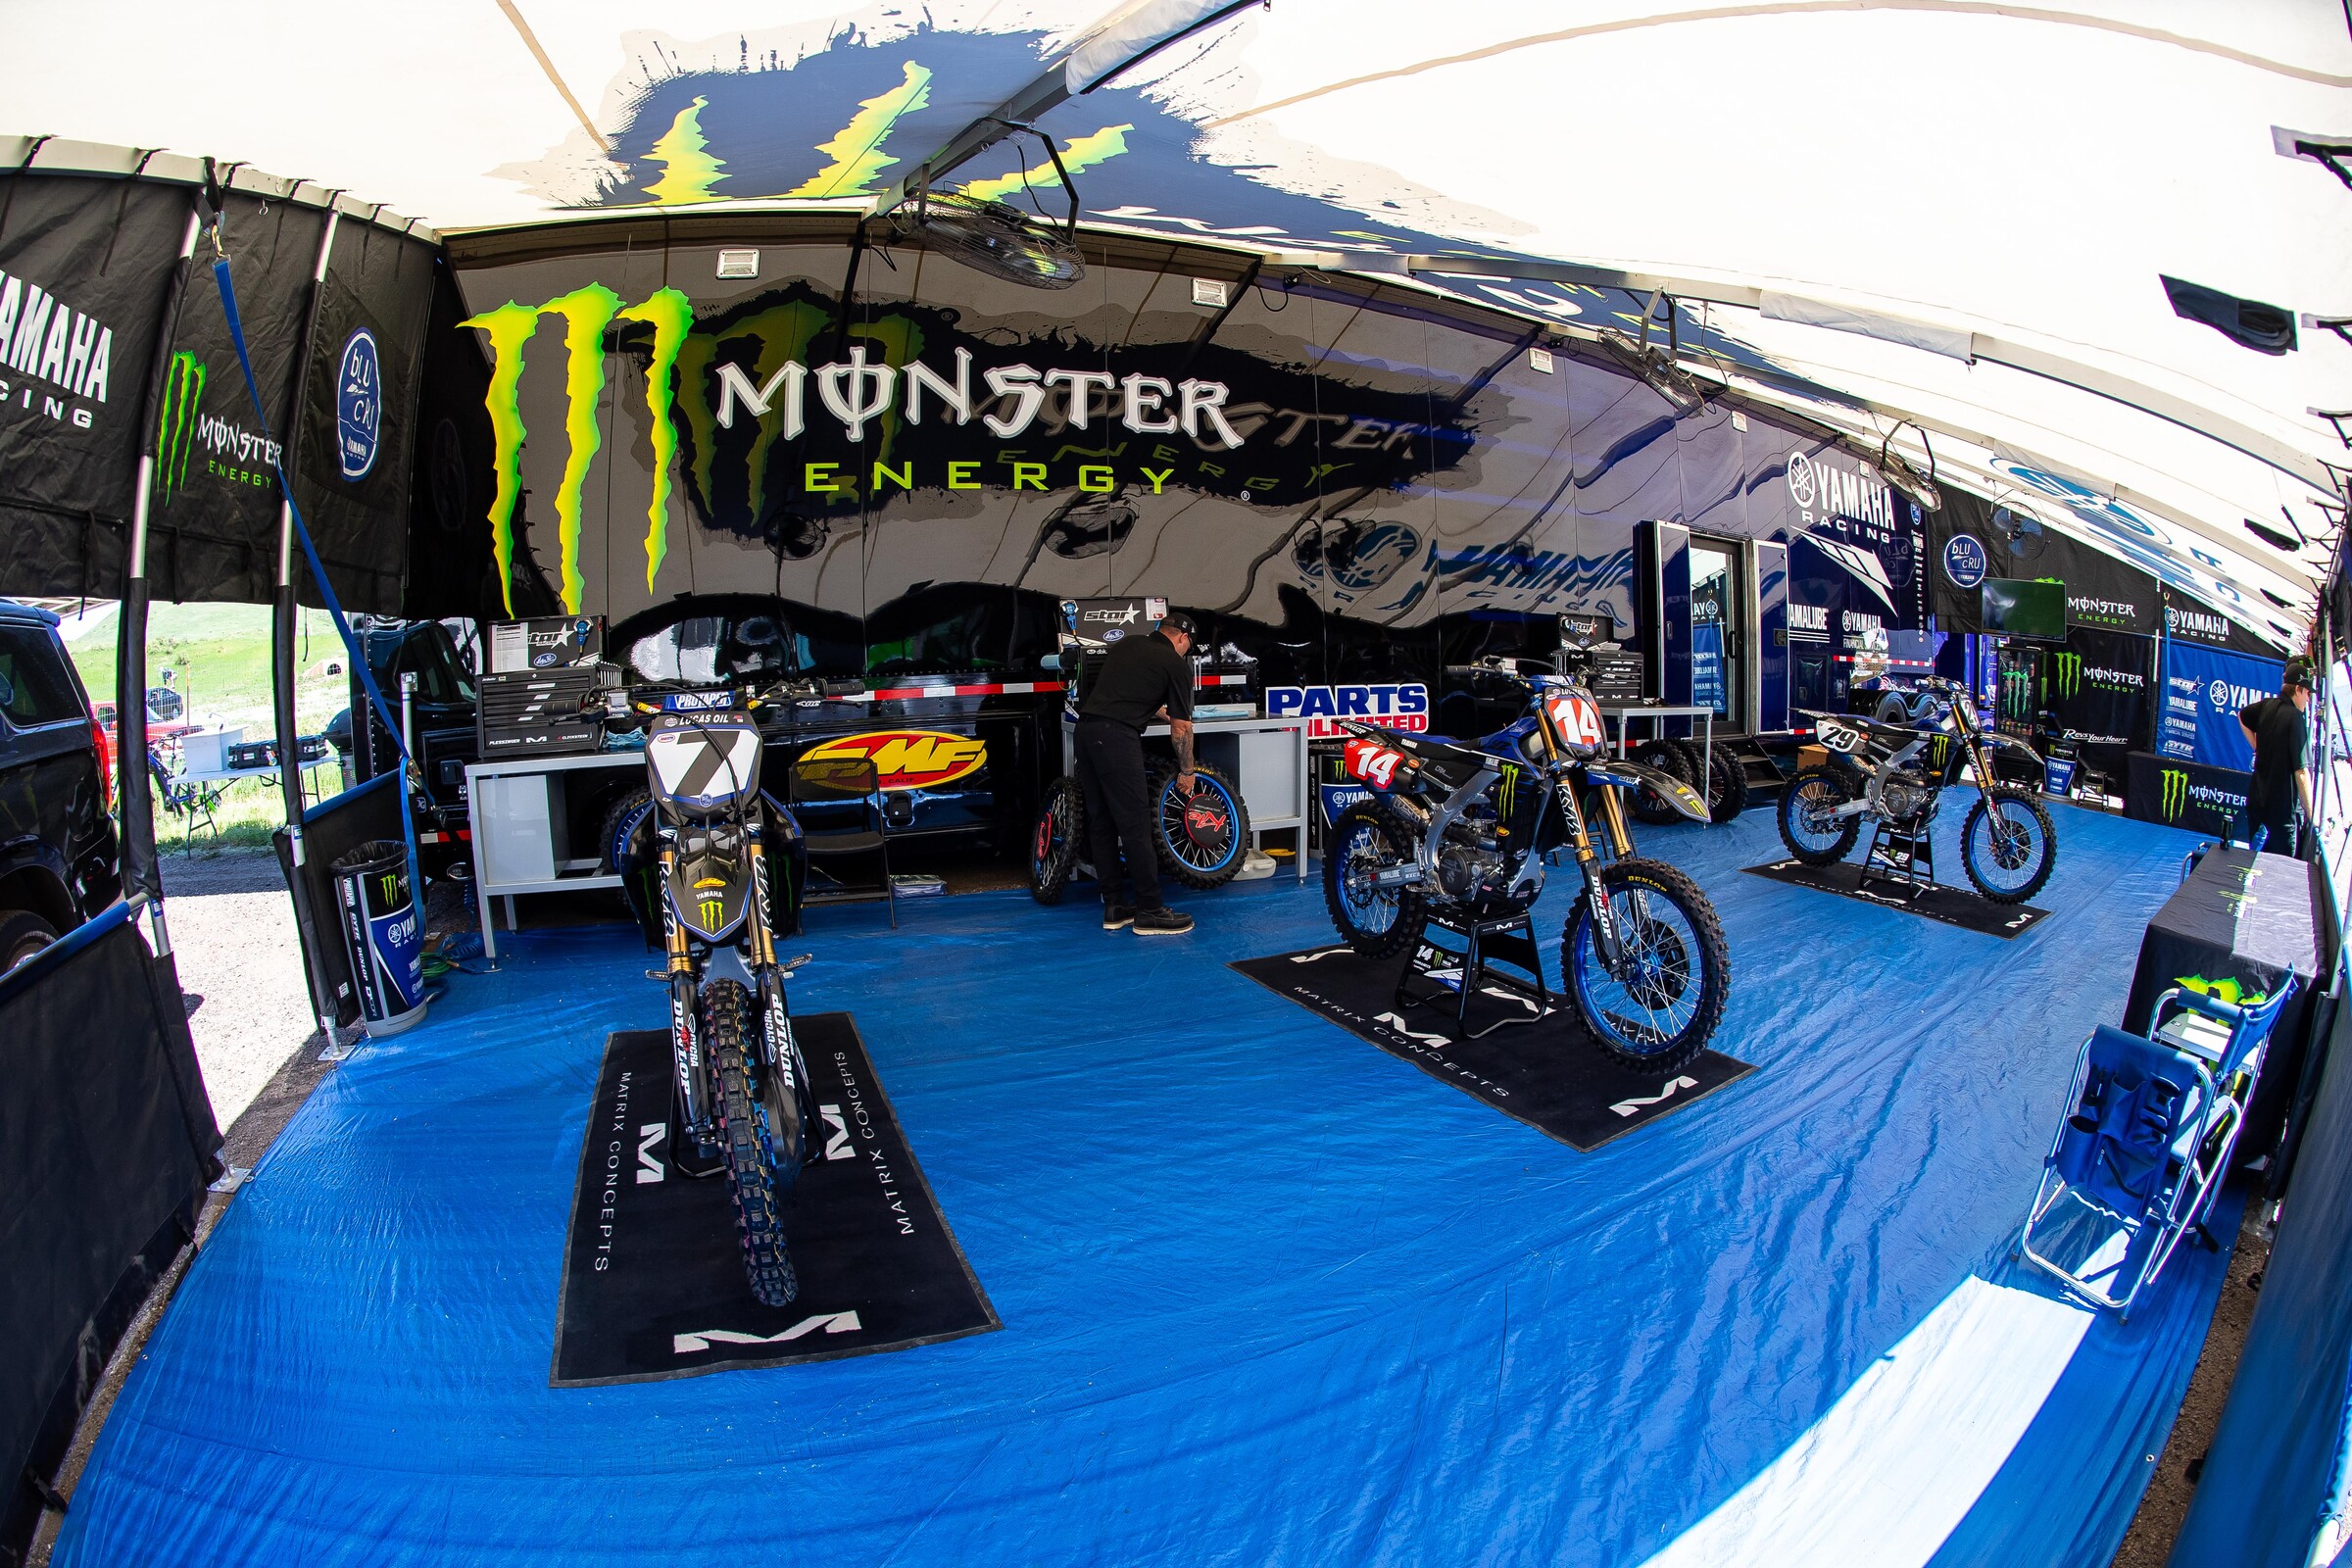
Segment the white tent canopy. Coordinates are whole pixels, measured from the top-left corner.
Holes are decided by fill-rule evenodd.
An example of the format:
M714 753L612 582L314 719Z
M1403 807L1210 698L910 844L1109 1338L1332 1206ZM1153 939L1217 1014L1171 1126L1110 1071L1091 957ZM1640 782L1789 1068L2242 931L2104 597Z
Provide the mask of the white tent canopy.
M2352 144L2352 38L2336 0L2113 0L2025 8L1964 0L1811 0L1659 9L1602 0L1278 0L1230 15L1203 0L952 0L848 9L802 0L670 2L427 0L397 8L98 4L13 9L0 90L22 131L244 160L455 227L543 220L551 208L744 200L877 200L982 116L1016 104L1066 149L1091 221L1220 239L1300 264L1399 271L1575 331L1613 329L1669 340L1694 374L1795 409L2149 568L2282 647L2299 639L2342 520L2337 476L2352 453L2321 411L2352 410L2352 344L2321 322L2352 316L2352 187L2295 141ZM2302 318L2293 352L2261 354L2173 311L2164 275L2284 309ZM955 172L1018 193L1029 172L1001 145ZM1116 60L1215 18L1086 94L1039 93L1041 81L1084 86Z

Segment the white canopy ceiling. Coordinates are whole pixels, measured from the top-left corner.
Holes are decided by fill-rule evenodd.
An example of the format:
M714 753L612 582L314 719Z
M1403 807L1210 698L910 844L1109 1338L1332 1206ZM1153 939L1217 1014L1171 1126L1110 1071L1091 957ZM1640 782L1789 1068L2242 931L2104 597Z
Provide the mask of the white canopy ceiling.
M1066 149L1092 220L1216 237L1314 264L1397 271L1575 329L1641 331L1642 300L1662 289L1687 367L1852 431L1954 481L2135 560L2283 646L2304 624L2341 518L2329 466L2352 456L2319 410L2352 410L2352 344L2310 319L2352 317L2352 190L2325 162L2280 151L2303 138L2352 144L2352 40L2338 0L2092 0L2029 8L1975 0L1812 0L1661 8L1609 0L1275 0L1205 27L1038 120ZM550 208L741 199L872 199L1091 37L1090 64L1219 10L1199 0L951 0L849 9L808 0L415 0L400 7L321 7L270 0L222 9L122 0L59 7L8 0L0 93L20 130L243 160L384 203L444 228L543 220ZM2295 352L2267 356L2173 313L2160 274L2283 308L2305 318ZM1018 192L1022 164L999 145L956 172Z

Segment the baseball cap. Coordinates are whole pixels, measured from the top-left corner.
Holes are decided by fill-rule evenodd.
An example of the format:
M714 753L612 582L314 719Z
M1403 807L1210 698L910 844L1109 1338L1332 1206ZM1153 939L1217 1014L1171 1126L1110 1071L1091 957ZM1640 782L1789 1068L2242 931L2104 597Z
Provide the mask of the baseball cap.
M2311 690L2314 682L2309 662L2300 659L2293 659L2285 664L2282 676L2282 687L2300 687Z
M1180 612L1172 612L1159 622L1159 629L1165 631L1177 631L1195 639L1198 635L1196 625L1190 616Z

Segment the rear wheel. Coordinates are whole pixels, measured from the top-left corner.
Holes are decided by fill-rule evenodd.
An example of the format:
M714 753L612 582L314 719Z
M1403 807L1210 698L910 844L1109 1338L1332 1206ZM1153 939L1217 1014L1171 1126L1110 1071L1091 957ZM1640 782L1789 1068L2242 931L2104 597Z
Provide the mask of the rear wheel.
M651 822L653 804L649 789L641 786L623 793L611 804L603 817L597 842L603 861L602 870L608 874L619 874L630 858L633 847L640 852L650 850Z
M1222 886L1238 873L1249 847L1250 827L1246 804L1221 772L1203 764L1195 769L1195 792L1188 800L1177 787L1174 766L1158 763L1147 773L1147 792L1155 848L1162 868L1188 888L1202 892Z
M1033 833L1029 860L1030 884L1033 896L1040 904L1053 905L1059 901L1075 873L1085 829L1083 792L1075 779L1064 776L1048 787Z
M1599 880L1621 950L1614 964L1603 956L1594 933L1591 897L1580 900L1562 937L1562 971L1575 1009L1604 1055L1643 1072L1668 1073L1686 1066L1703 1051L1722 1018L1729 987L1728 946L1712 905L1687 875L1672 865L1648 859L1624 859L1600 869Z
M752 994L735 981L712 981L704 987L701 1004L706 1058L710 1065L720 1139L735 1208L747 1281L755 1297L767 1306L787 1306L797 1297L797 1280L787 1252L780 1200L790 1181L782 1174L785 1120L799 1115L783 1070L762 1069L755 1059L756 1016Z
M12 970L54 943L59 935L42 917L28 911L10 911L0 914L0 974Z
M2054 823L2040 800L2030 794L2008 789L1990 790L1990 812L1983 797L1971 808L1962 826L1962 859L1967 875L1984 897L1996 904L2020 904L2040 890L2054 870L2055 851Z
M1637 744L1628 755L1628 760L1670 774L1688 784L1694 784L1694 777L1681 748L1671 740L1653 739ZM1632 799L1633 813L1642 822L1652 825L1663 825L1682 819L1682 813L1668 801L1652 790L1645 787L1634 792Z
M1360 801L1342 811L1331 827L1325 858L1324 889L1328 907L1339 935L1359 955L1380 959L1401 953L1419 939L1426 921L1426 906L1418 889L1410 886L1380 887L1375 879L1381 872L1413 865L1416 857L1408 834L1380 801Z
M1810 865L1827 865L1846 857L1858 837L1859 819L1856 815L1838 816L1836 809L1853 798L1845 777L1834 768L1818 766L1798 770L1784 788L1777 813L1780 833L1792 856Z

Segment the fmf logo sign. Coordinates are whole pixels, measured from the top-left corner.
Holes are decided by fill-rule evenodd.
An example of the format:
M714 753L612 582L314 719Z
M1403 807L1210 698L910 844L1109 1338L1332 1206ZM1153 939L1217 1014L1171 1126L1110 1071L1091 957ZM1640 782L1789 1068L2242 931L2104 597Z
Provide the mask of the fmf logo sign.
M897 730L866 733L828 741L802 754L802 760L867 759L874 762L882 791L906 791L935 788L974 773L987 762L985 742L972 737L914 730Z
M1343 716L1370 724L1414 733L1427 733L1429 705L1426 685L1419 683L1269 688L1265 694L1268 717L1306 717L1310 739L1338 738L1348 733L1330 720Z

